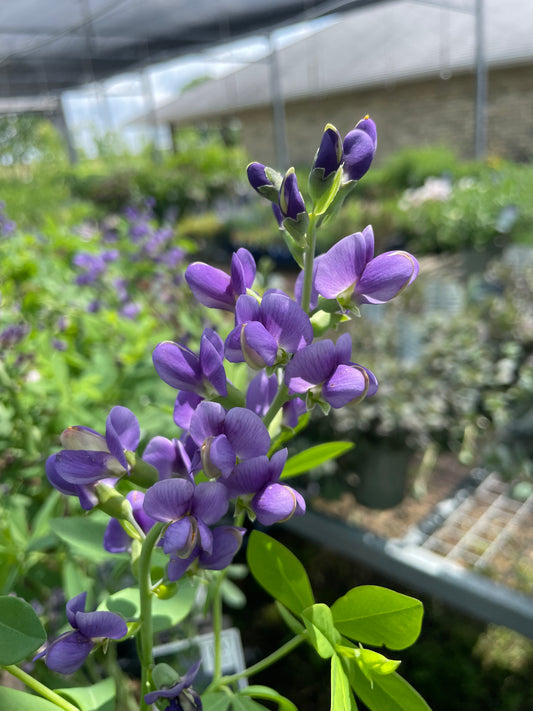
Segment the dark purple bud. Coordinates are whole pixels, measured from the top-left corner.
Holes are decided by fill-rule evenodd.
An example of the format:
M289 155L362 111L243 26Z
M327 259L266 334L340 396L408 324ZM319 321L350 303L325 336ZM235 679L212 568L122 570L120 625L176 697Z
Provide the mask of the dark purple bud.
M316 155L312 170L322 170L321 178L324 180L331 174L337 171L342 161L343 155L343 146L341 137L337 129L330 124L326 125L322 138L321 143Z
M252 188L262 196L274 202L277 202L279 189L282 180L282 176L272 169L257 162L253 162L248 165L247 170L248 179Z
M280 187L279 198L279 207L284 218L289 218L296 221L301 213L307 213L305 203L299 190L296 175L292 167L287 172Z
M344 178L345 182L355 180L359 180L368 170L374 157L377 145L377 133L375 123L367 116L359 122L354 129L347 134L343 142L344 160Z

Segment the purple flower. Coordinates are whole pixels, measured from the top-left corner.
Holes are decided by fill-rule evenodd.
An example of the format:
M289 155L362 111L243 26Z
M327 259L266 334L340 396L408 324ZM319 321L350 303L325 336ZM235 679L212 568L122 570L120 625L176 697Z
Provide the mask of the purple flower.
M203 482L197 485L187 479L175 478L157 482L147 490L143 504L145 513L155 520L170 523L163 536L163 549L165 553L172 553L181 558L188 558L197 547L209 554L213 552L213 537L209 527L219 521L227 512L229 504L227 489L222 483L215 481Z
M113 553L119 553L128 551L130 549L131 539L117 519L112 518L109 522L104 533L103 547L107 551ZM155 520L146 514L143 509L144 493L136 490L128 492L126 499L131 505L133 517L145 534L150 530L155 523Z
M330 339L315 342L295 354L287 366L285 373L285 381L291 394L307 394L309 406L318 402L326 403L334 408L340 408L352 401L373 395L377 390L377 380L371 371L351 361L351 338L349 334L342 334L335 345Z
M227 412L219 403L205 401L200 404L191 418L190 435L200 449L193 464L193 470L203 469L205 475L210 478L228 477L235 467L237 460L241 461L267 453L270 447L270 437L267 429L260 418L247 408L235 407Z
M117 614L105 611L97 612L85 612L87 592L83 592L70 600L66 607L67 618L74 631L65 633L47 646L45 650L34 657L34 659L43 658L48 668L53 671L65 674L73 673L80 668L95 645L106 639L122 639L127 633L127 626L125 621Z
M331 248L326 254L322 255L316 271L315 287L322 296L329 299L336 299L344 306L349 306L350 302L379 304L390 300L413 282L419 271L419 264L412 255L404 251L389 251L374 258L374 237L372 227L368 225L363 231L347 236Z
M74 282L79 285L85 285L94 283L102 273L106 271L107 267L105 261L101 255L95 255L87 253L78 253L73 260L74 265L83 270L83 273L77 276Z
M293 515L303 515L306 509L305 502L302 496L291 487L280 483L279 480L287 459L287 449L282 449L274 454L270 460L265 456L254 457L238 464L234 472L225 482L231 496L239 496L249 494L253 495L250 505L259 522L264 525L269 525L287 520Z
M368 170L373 160L377 145L377 132L375 123L366 115L345 137L343 142L344 162L343 172L345 181L359 180Z
M196 299L206 307L234 311L236 301L241 294L245 294L252 285L256 275L256 264L250 252L244 248L240 248L233 254L231 262L231 277L221 270L201 262L194 262L186 269L185 278Z
M177 389L192 392L202 397L216 393L223 396L227 395L226 375L223 364L224 350L222 339L212 329L205 329L201 338L199 356L184 345L168 341L161 342L155 349L153 355L153 363L158 374L164 382Z
M181 680L170 686L163 686L160 689L147 693L144 698L146 704L150 705L154 703L159 699L165 699L170 700L170 704L166 706L164 711L202 711L202 703L198 694L192 689L192 685L200 667L202 661L197 661L186 673ZM153 671L157 674L157 666Z
M277 376L274 374L268 376L263 369L250 381L246 395L246 407L251 410L257 415L261 417L265 416L277 392L278 386ZM295 397L283 405L283 418L286 425L292 428L296 427L300 416L306 412L306 405L301 399Z
M262 196L270 200L274 203L278 203L278 193L282 180L282 176L272 169L258 162L253 162L248 165L247 170L248 179L252 188Z
M230 333L225 342L225 356L231 362L246 362L252 367L258 369L286 361L287 355L295 352L313 340L313 329L308 316L297 303L284 294L269 291L265 293L260 304L253 296L245 295L238 298L235 312L236 326Z
M105 436L89 428L83 427L71 427L63 432L60 439L64 449L52 456L47 463L47 473L52 484L61 491L61 483L81 486L91 484L110 476L118 477L130 472L130 466L126 458L126 452L135 450L139 444L140 430L137 418L128 408L117 406L110 411L107 419Z

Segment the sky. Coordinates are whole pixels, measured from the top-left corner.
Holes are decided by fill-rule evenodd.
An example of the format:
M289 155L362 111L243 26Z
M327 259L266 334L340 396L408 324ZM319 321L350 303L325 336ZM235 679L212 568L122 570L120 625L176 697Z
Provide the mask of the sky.
M139 115L149 113L155 105L167 103L178 95L184 87L196 78L205 76L219 77L241 68L247 63L259 60L270 52L267 37L252 37L214 48L201 54L191 55L153 66L141 72L122 75L101 83L89 85L63 94L63 103L66 119L77 145L90 154L94 153L94 137L110 131L118 134L131 151L140 150L147 142L155 138L161 147L170 140L163 126L159 135L155 137L153 128L125 125ZM336 20L330 17L294 25L275 32L272 36L274 43L280 48L311 34Z

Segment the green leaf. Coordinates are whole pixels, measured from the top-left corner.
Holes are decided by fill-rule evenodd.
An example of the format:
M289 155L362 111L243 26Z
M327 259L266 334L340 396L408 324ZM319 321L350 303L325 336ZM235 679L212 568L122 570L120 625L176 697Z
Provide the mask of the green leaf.
M196 587L193 581L185 579L179 583L176 594L168 599L161 599L154 596L152 603L153 624L154 632L158 632L176 625L188 615L194 603L196 595ZM106 598L99 606L98 610L108 610L121 615L127 619L137 619L140 615L140 609L139 588L130 586Z
M336 627L342 634L361 642L375 646L384 645L392 649L403 649L414 643L420 633L423 611L422 603L414 598L377 586L368 585L354 588L334 603L331 609Z
M336 644L340 641L341 637L335 627L331 611L329 607L322 603L318 603L311 606L303 611L302 617L309 634L309 639L319 655L324 659L332 657L335 651Z
M261 685L251 685L240 690L239 695L244 696L248 696L256 698L260 698L272 701L278 705L279 711L298 711L298 710L294 703L280 694L275 690L269 687Z
M118 560L128 558L126 553L113 554L109 553L103 549L103 537L109 518L104 514L95 511L91 516L62 518L54 518L50 520L50 527L57 536L69 546L73 553L77 554L94 563L100 563L111 560Z
M232 709L235 711L263 711L266 707L256 702L252 699L248 697L244 696L234 696L232 699Z
M230 705L231 699L226 692L211 692L202 695L202 699L203 711L226 711Z
M359 667L355 659L351 660L343 659L343 666L346 672L351 686L355 693L371 711L431 711L430 707L412 686L396 673L383 676L374 676L372 682L367 679Z
M53 703L47 700L25 692L0 686L0 708L11 711L58 711L58 707Z
M315 603L309 579L303 566L297 558L283 545L264 533L255 530L251 533L247 549L247 561L252 574L259 584L276 599L282 603L294 614L298 616L306 608Z
M331 665L331 711L357 711L357 706L351 690L349 681L339 658L336 654L332 656Z
M286 463L280 479L285 479L299 475L312 469L332 459L339 457L352 449L355 445L350 442L335 441L321 444L310 448L289 458Z
M20 598L9 596L1 596L0 601L0 665L16 664L38 649L46 641L46 633L32 606Z
M55 691L79 707L81 711L114 711L116 698L116 687L114 679L109 678L88 687L81 687L61 689Z

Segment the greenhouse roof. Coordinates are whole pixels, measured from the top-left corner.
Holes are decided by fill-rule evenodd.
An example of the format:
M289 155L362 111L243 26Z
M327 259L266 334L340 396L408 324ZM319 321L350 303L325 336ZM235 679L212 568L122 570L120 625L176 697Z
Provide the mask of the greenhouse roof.
M39 0L4 0L0 5L0 97L33 97L43 94L58 94L62 91L94 81L100 81L134 69L199 51L253 34L269 32L281 26L315 18L335 11L367 6L384 0L230 0L144 0L55 0L52 4Z

